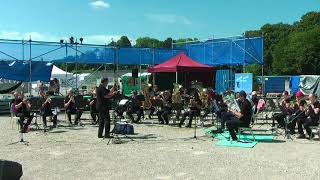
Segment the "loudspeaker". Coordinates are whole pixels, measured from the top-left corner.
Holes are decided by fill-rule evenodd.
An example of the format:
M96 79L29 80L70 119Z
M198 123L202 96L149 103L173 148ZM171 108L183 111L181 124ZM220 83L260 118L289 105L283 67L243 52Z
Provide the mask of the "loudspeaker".
M132 78L138 78L138 68L133 68L132 71Z
M22 165L16 162L3 160L0 160L0 180L19 180L23 174L22 169Z

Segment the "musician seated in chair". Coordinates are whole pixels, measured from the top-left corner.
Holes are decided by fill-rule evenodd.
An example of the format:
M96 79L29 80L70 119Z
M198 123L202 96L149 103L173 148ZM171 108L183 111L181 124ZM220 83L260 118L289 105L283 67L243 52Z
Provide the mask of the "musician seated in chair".
M171 113L172 107L171 100L171 96L169 91L165 91L159 94L157 98L158 99L160 99L162 101L161 106L161 111L160 109L157 113L158 119L160 123L161 124L162 124L166 123L168 126L169 122L169 117L167 116Z
M75 98L73 94L73 92L71 89L68 93L67 97L65 98L64 103L65 103L64 106L66 110L67 115L69 123L71 124L69 125L72 125L71 116L72 114L76 114L75 119L75 120L74 124L78 124L79 121L82 114L82 111L77 109L76 107L76 103Z
M292 105L288 105L286 106L290 106L291 110L292 111L288 110L288 118L287 127L291 135L295 134L295 128L296 124L299 119L305 119L306 117L305 113L304 112L304 106L306 105L306 101L304 100L302 100L303 94L299 93L297 93L296 96L296 102ZM287 101L288 103L288 100Z
M310 104L305 110L305 112L306 118L301 118L297 120L298 130L299 135L298 138L305 138L305 134L304 134L302 126L304 127L309 137L310 138L314 137L313 136L310 126L318 126L319 124L319 118L320 104L315 94L310 94L308 97Z
M279 106L281 110L281 113L278 113L274 114L272 118L273 120L272 126L274 127L275 125L275 121L277 121L279 126L280 127L284 128L285 126L285 119L287 115L291 115L292 113L292 108L290 108L290 99L291 99L289 95L288 91L284 91L283 94L283 100Z
M218 102L217 106L219 107L214 107L214 111L219 119L221 124L221 128L220 126L218 129L219 132L223 132L224 128L225 130L225 125L228 120L233 116L232 112L228 111L228 107L226 97L225 96L227 96L226 94L224 97L222 97L222 100Z
M31 114L30 110L31 106L30 102L26 99L25 99L23 94L21 93L17 93L15 96L14 107L15 105L16 112L16 116L20 118L19 120L20 130L21 133L26 133L27 131L28 126L31 124L33 117ZM24 121L26 117L27 119L27 121L24 125Z
M210 91L208 90L204 91L206 92L202 92L201 100L203 105L202 109L204 112L204 114L200 116L203 119L209 114L212 112L212 102L214 98L215 97L210 95Z
M139 122L143 113L143 111L142 104L138 98L138 94L137 91L133 91L132 94L131 99L130 97L131 103L127 111L127 113L131 121L135 123ZM135 121L133 115L135 113L137 114L137 118Z
M124 112L127 111L128 107L128 102L127 104L129 97L124 94L123 90L120 90L118 94L115 96L120 100L118 104L118 105L115 109L115 110L117 117L120 117L121 119L125 119L125 117L123 115Z
M99 113L96 107L97 98L96 97L96 93L94 93L93 92L92 97L89 103L90 109L90 114L93 120L92 124L97 124L99 120Z
M229 119L226 123L226 125L231 137L234 141L238 140L235 131L238 131L238 128L241 127L249 127L251 121L252 111L251 103L246 99L246 94L244 91L240 91L239 95L239 99L237 103L238 103L240 111L239 111L235 109L231 111L233 115Z
M183 113L182 118L178 126L181 127L185 120L188 115L189 117L189 122L187 126L185 127L191 127L193 117L195 116L199 116L201 111L202 103L199 96L198 92L194 92L192 98L193 99L190 99L189 107L190 105L190 110Z
M53 127L56 128L57 126L57 114L54 114L52 113L51 100L49 97L49 93L46 93L44 97L44 103L43 103L41 108L42 108L41 112L43 121L44 128L47 128L47 122L46 117L52 117L53 123Z
M153 105L152 107L152 101L154 93L152 93L152 87L150 87L146 90L149 92L143 92L143 93L145 100L143 104L144 111L145 110L150 110L150 112L148 116L149 119L152 119L152 117L156 109Z

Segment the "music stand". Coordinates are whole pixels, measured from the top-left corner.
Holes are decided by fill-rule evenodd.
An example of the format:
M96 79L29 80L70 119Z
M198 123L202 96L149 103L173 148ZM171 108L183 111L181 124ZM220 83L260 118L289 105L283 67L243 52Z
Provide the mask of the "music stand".
M43 98L39 97L31 97L29 100L29 101L31 105L30 111L34 114L32 115L35 115L35 121L33 125L35 125L37 130L40 130L41 129L38 123L37 124L38 116L37 114L40 114L41 111L39 110L42 108Z

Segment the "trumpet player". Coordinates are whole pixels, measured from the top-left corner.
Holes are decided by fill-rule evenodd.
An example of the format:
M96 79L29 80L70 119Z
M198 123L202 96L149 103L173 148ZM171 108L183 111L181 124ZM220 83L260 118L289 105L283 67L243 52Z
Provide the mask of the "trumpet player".
M41 108L42 108L41 114L42 112L43 125L45 129L47 126L47 122L46 117L51 116L52 116L53 123L53 127L56 128L57 126L57 115L52 113L51 100L49 97L49 93L45 93L44 99L44 103L43 103Z
M198 116L200 115L200 111L201 109L202 103L199 96L198 92L194 92L194 94L190 100L189 107L190 105L190 110L185 112L182 116L182 118L178 126L181 127L185 120L188 115L189 117L189 122L187 126L185 126L191 128L192 120L194 116Z
M285 119L287 115L291 115L292 113L291 114L290 100L291 102L290 97L288 91L284 91L282 94L283 96L283 100L279 106L281 110L281 113L278 113L274 114L272 118L273 120L272 126L274 127L275 126L275 122L276 120L280 128L284 128L285 126Z
M64 101L65 102L64 106L66 110L68 119L70 125L72 125L71 116L72 114L76 114L75 120L75 124L77 124L79 121L82 114L82 111L81 110L77 110L76 105L76 103L74 95L72 90L71 89L68 93L68 94Z
M18 92L15 96L14 106L16 110L16 116L19 117L20 131L22 133L26 133L28 127L31 123L33 118L33 115L31 115L30 110L31 106L30 102L26 99L24 97L23 93L18 94ZM24 121L26 117L27 119L27 121L24 125Z
M318 126L319 124L319 118L320 104L318 100L317 101L317 96L314 94L310 94L308 97L310 104L306 109L301 109L306 111L305 112L306 118L302 118L297 120L298 130L299 135L298 138L305 138L305 134L304 134L302 126L304 127L309 137L310 138L314 137L313 136L311 132L310 126Z

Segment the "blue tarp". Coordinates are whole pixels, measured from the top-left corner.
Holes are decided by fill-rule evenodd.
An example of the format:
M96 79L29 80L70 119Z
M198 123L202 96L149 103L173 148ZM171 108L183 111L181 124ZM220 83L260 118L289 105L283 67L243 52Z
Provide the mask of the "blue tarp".
M30 81L30 64L29 62L19 61L0 61L0 78L8 79L11 80L22 81L26 82ZM31 80L34 81L42 80L43 81L49 81L50 79L52 68L53 67L52 63L38 61L36 62L33 61L31 65Z
M289 84L289 86L291 90L291 94L296 94L298 92L299 88L300 80L300 76L291 76Z
M255 64L263 64L263 38L259 37L257 38L236 38L215 40L204 42L199 43L187 44L185 47L188 53L188 56L197 61L201 63L213 66L228 65L232 65Z

